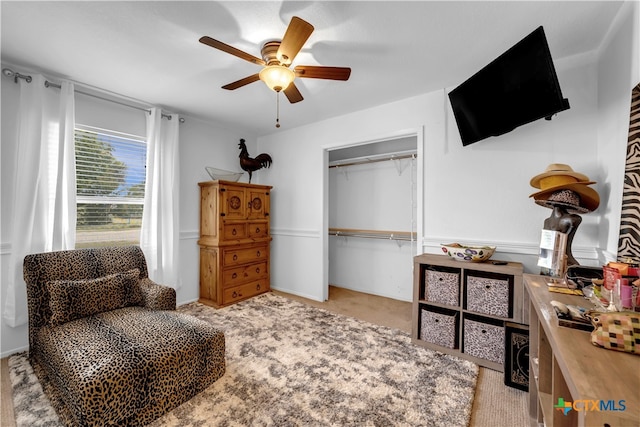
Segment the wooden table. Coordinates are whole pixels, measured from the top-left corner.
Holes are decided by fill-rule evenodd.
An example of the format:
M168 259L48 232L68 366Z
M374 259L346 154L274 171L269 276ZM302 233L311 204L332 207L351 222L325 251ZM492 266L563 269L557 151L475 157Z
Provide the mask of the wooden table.
M582 297L549 292L544 277L527 274L522 276L530 298L530 379L529 384L531 425L562 426L640 426L640 355L599 348L590 343L590 332L559 326L554 309L549 303L553 300L591 308L589 301ZM571 403L571 409L566 413L556 408L560 399Z

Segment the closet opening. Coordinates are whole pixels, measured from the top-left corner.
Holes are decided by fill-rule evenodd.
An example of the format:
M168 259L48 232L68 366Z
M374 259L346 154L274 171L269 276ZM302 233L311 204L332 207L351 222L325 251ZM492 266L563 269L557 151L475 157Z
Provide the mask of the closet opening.
M328 283L325 295L327 299L329 286L406 301L413 301L413 258L417 252L418 222L418 165L418 135L414 134L346 147L328 149L327 207L328 225Z

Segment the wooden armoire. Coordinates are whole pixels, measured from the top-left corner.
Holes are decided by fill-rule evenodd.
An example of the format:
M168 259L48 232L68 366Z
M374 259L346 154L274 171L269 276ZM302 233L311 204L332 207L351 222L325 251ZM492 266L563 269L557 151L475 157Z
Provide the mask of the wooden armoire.
M200 302L215 307L225 306L271 290L269 273L270 263L270 194L271 186L223 181L209 181L198 183L201 192L200 203L200 236L198 243L200 250L200 273L199 286Z

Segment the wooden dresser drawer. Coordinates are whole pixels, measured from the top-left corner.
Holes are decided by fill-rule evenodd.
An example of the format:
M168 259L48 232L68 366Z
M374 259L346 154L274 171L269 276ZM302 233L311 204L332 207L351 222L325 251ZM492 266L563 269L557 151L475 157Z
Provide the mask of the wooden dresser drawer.
M225 223L222 227L222 232L223 240L227 241L234 240L243 239L247 238L247 231L245 223Z
M244 299L269 291L269 281L267 277L259 280L234 287L225 289L223 293L223 300L222 304L229 304Z
M246 247L235 249L225 249L223 252L223 266L231 266L245 264L268 259L268 244L264 245L259 245Z
M223 285L225 288L235 286L242 283L265 277L268 275L267 261L259 262L259 263L230 268L225 269L223 272Z
M251 222L247 223L247 234L249 238L256 239L261 238L265 238L269 237L269 223L266 221L257 221L255 222Z

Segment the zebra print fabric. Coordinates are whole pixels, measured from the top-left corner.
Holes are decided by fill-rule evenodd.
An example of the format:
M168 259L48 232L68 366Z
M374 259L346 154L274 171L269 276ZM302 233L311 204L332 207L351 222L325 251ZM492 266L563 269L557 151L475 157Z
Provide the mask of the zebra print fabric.
M629 134L626 161L621 217L621 221L618 248L618 258L624 260L631 258L636 262L640 262L640 83L633 89L631 104Z

